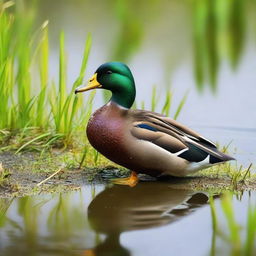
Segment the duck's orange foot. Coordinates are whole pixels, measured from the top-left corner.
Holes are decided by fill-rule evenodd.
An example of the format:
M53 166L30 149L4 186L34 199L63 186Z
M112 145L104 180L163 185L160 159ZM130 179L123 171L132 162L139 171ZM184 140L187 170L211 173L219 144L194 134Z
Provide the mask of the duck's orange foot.
M138 183L139 179L138 176L136 172L132 171L131 175L129 177L125 178L120 178L112 179L111 182L115 184L124 185L130 185L128 186L133 187Z

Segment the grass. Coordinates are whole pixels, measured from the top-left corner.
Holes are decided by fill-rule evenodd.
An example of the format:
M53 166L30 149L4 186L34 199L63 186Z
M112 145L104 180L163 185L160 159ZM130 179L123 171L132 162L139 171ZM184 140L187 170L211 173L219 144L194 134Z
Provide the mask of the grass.
M55 86L53 86L52 94L53 96L50 101L52 115L54 120L55 128L56 133L64 135L67 143L70 142L71 137L75 128L75 123L76 123L74 119L78 117L79 109L81 109L82 103L82 98L73 95L73 93L76 87L82 84L85 72L90 50L91 46L91 37L89 34L86 41L83 59L79 76L73 85L71 92L67 96L66 74L66 61L64 45L64 33L62 32L60 36L60 41L59 64L59 79L58 92L55 91ZM88 103L92 106L92 100L90 99ZM81 115L80 120L84 118ZM82 123L85 125L85 122Z
M221 165L217 165L207 169L204 169L196 173L195 176L201 176L210 178L215 179L223 180L224 183L225 181L229 183L229 188L233 190L239 190L238 187L242 185L242 186L247 184L247 182L252 181L256 179L256 173L251 171L254 169L253 165L251 164L247 167L243 167L242 165L238 166L228 162Z
M163 115L170 116L170 111L172 106L173 100L172 99L173 94L171 90L167 90L165 94L166 95L164 100L162 106L160 106L161 112ZM160 95L157 94L157 87L155 86L152 87L151 100L151 106L150 108L152 112L155 112L159 104L160 100ZM180 101L173 115L173 119L176 120L180 114L181 111L185 104L187 99L188 93L185 93L183 97ZM143 101L141 104L141 109L145 109L145 105Z
M54 80L50 85L49 80L49 54L48 23L46 20L39 29L33 31L33 11L26 13L19 11L18 7L13 11L7 12L7 7L11 7L12 2L10 1L1 5L0 18L0 35L1 39L0 44L0 96L2 103L0 114L0 129L3 136L6 131L16 134L24 129L33 127L42 133L46 132L43 137L47 137L49 131L55 136L62 135L64 141L68 143L75 127L75 118L79 119L81 115L82 98L75 97L73 93L75 87L82 83L85 72L91 45L91 35L87 37L80 73L70 92L67 92L66 75L67 77L66 65L65 42L63 31L60 35L59 68L59 79L57 87ZM36 79L38 75L40 79Z
M87 107L88 111L82 111L82 98L75 97L73 93L75 87L82 83L86 68L91 45L91 35L87 37L80 73L72 88L71 92L67 92L66 75L67 77L66 66L65 41L63 31L60 35L59 72L59 81L57 87L54 80L50 85L49 80L49 52L48 23L46 20L40 28L34 31L32 27L33 21L33 11L29 10L26 14L15 7L14 10L7 11L7 8L12 8L14 3L11 1L1 3L0 8L0 50L0 97L2 101L0 112L0 138L1 150L16 149L16 153L28 148L41 150L48 148L53 145L57 145L61 141L61 145L67 145L71 143L73 133L77 125L84 126L93 107ZM92 105L92 93L86 103ZM36 79L38 74L40 79ZM37 91L38 93L31 93Z

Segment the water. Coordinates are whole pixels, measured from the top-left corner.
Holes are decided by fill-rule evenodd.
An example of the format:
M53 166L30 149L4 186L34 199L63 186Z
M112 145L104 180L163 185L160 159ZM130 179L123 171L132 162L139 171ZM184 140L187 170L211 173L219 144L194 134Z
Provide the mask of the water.
M212 231L212 218L207 193L175 189L170 184L163 182L142 182L133 188L115 185L111 187L105 187L101 185L84 186L81 191L59 194L47 195L10 199L1 199L1 205L6 207L6 211L2 210L0 221L0 255L88 255L104 255L119 256L129 255L133 256L156 255L166 256L171 255L209 255L213 247L217 255L228 255L232 246L228 241L228 233L227 222L223 216L219 201L219 197L215 195L215 203L220 230L226 236L226 240ZM233 198L234 210L237 221L241 226L242 240L244 240L248 204L255 202L255 194L246 194L240 199ZM211 243L215 236L215 244Z
M242 165L247 168L251 163L255 164L256 156L255 146L256 142L256 133L255 129L246 129L234 127L218 127L210 126L212 127L201 125L195 125L194 128L206 137L211 138L218 138L219 145L229 145L228 150L233 157L237 160L235 163L238 165ZM254 168L251 170L255 172Z

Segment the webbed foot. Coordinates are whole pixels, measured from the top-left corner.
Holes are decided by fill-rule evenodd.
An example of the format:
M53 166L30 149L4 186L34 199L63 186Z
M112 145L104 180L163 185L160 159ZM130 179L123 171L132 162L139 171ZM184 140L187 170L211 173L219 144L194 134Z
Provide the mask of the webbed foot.
M129 177L125 178L120 178L112 179L111 182L115 184L124 185L130 185L128 186L133 187L138 183L139 179L138 176L136 172L132 171L131 175Z

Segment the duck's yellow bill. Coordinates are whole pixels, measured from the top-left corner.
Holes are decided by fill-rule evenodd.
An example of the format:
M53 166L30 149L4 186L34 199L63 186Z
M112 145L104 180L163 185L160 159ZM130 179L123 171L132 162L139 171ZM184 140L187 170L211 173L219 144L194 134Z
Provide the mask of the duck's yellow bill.
M76 87L75 94L78 93L90 90L92 89L101 88L102 86L97 80L97 73L95 73L89 81L87 85L85 86L81 86L77 88Z

